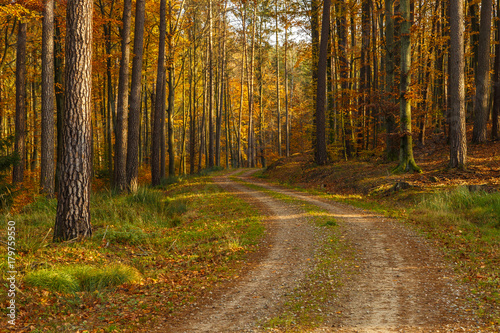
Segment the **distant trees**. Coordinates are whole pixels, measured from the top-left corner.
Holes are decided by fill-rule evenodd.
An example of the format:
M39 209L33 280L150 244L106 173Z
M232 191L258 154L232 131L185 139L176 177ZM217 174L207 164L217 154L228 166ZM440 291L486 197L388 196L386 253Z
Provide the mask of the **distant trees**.
M491 139L498 140L500 123L500 47L491 47L490 35L498 39L499 19L491 20L493 7L498 19L498 5L486 0L469 2L461 13L464 26L459 28L448 13L455 3L440 0L430 5L424 1L362 0L332 2L329 15L319 19L329 2L314 0L261 1L165 0L154 2L136 1L135 17L129 1L95 0L95 37L90 45L94 48L91 105L92 176L106 178L117 191L137 191L141 166L150 167L152 185L161 184L163 178L216 166L263 166L274 159L300 152L314 151L317 162L324 163L326 156L346 160L385 152L385 158L390 161L400 158L397 171L419 171L413 155L413 144L426 145L425 138L450 139L450 166L466 165L465 125L473 126L472 142L485 142L491 120ZM65 89L62 77L67 60L63 52L66 3L49 0L42 6L27 2L5 5L0 12L0 139L16 134L15 147L23 161L13 170L13 182L23 182L26 176L40 184L40 190L50 196L55 194L61 175L61 169ZM327 28L331 37L324 47L326 64L319 74L320 32ZM463 65L455 63L456 29L463 29ZM124 13L120 22L115 19L118 13ZM460 89L463 74L463 97Z

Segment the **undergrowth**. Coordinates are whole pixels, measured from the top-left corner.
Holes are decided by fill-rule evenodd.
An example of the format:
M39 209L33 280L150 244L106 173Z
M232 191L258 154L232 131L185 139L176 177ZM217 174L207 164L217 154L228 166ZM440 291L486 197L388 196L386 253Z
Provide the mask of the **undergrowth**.
M475 286L473 291L476 295L480 315L484 316L491 324L500 325L500 267L499 263L500 245L500 193L470 192L467 187L459 187L453 190L440 192L430 195L425 195L418 206L408 219L429 234L432 239L437 239L452 260L458 264L458 269L467 281Z
M198 296L235 276L237 263L248 253L255 250L264 230L259 213L243 201L220 189L206 177L182 177L157 189L142 187L134 194L117 195L109 191L94 193L91 200L92 238L79 242L52 243L52 238L57 202L41 197L23 208L19 214L5 216L4 221L16 221L16 257L17 285L20 291L15 302L22 307L22 313L18 318L19 325L31 325L40 331L57 332L69 332L102 329L111 331L115 328L132 331L154 324L153 320L177 313L196 300ZM1 240L6 238L6 225L0 231ZM5 274L5 259L0 265Z

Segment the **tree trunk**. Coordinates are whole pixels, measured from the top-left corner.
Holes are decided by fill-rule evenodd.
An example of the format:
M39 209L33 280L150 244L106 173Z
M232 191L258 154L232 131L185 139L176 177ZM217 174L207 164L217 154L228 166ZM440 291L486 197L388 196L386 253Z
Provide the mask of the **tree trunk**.
M154 112L152 140L152 158L151 162L152 186L160 185L161 179L161 152L162 140L164 146L164 126L165 86L165 49L166 27L166 0L160 0L160 24L159 28L160 32L159 40L157 73L156 90L156 98Z
M54 99L55 95L54 88L54 0L47 0L44 6L42 29L42 94L41 125L42 129L41 136L41 165L40 184L41 192L45 194L48 198L52 198L55 192L54 169L55 165L54 162L55 158L54 153L54 128L55 124L54 117Z
M320 48L318 66L318 75L316 99L316 135L315 162L319 165L325 165L327 162L326 137L326 132L325 128L326 124L325 108L326 98L326 76L327 60L328 44L330 25L330 12L331 0L324 0L321 35Z
M209 138L208 143L208 167L210 168L214 166L214 137L213 114L213 97L214 93L213 84L213 75L214 77L213 68L213 31L212 4L212 0L209 0L209 11L208 15L209 31L208 49L209 55L209 64L208 62L209 70L208 105L208 115L209 125L208 134Z
M386 0L385 4L386 32L386 54L385 58L386 74L386 90L388 105L385 109L386 133L386 159L390 161L397 159L397 146L395 134L395 117L393 109L394 100L393 96L394 90L394 71L395 63L394 59L395 53L394 30L394 0Z
M144 34L145 12L145 0L136 0L135 22L134 41L132 68L132 76L130 98L130 107L128 121L127 156L126 172L128 189L131 193L135 193L138 188L138 179L139 155L141 98L143 51Z
M288 93L289 95L288 78L288 61L287 57L288 49L288 10L287 1L285 0L284 5L285 3L285 11L286 19L285 26L284 59L284 77L285 99L285 136L286 146L285 151L286 157L290 157L290 128L289 105L289 100Z
M275 10L275 20L276 26L275 24L276 42L276 99L277 121L277 147L278 155L282 157L282 143L281 136L282 138L281 127L281 118L280 95L280 67L279 62L280 64L279 53L279 42L278 11L278 1L276 1Z
M492 140L500 140L500 0L498 0L497 2L496 11L497 9L495 26L496 30L495 58L494 65L493 88L493 96L492 125L492 135L491 133Z
M479 36L478 55L478 59L476 75L476 90L474 108L474 124L472 142L475 143L484 143L487 139L487 125L489 101L488 94L489 87L490 53L491 18L492 14L492 0L482 0L481 11L480 31Z
M127 130L127 126L128 98L130 49L131 16L132 0L124 0L123 17L123 26L121 31L122 35L121 54L119 76L116 122L115 133L115 162L113 182L114 189L120 192L126 189L126 160L127 148L126 144Z
M455 0L450 2L450 97L451 102L450 109L450 167L455 168L463 168L466 166L467 152L466 131L465 124L465 90L464 67L464 27L463 0Z
M14 148L20 159L18 164L13 166L13 172L12 183L24 182L24 172L26 157L26 149L25 145L26 137L26 47L27 23L21 22L18 27L18 33L16 59L16 105L15 128L15 148Z
M61 177L58 200L57 213L54 231L54 240L59 241L78 239L92 236L92 231L90 217L90 198L92 161L91 160L91 127L92 45L92 0L75 0L67 3L67 32L66 37L65 112L63 134L63 148L61 166Z
M253 14L252 23L252 34L251 41L250 54L248 80L248 110L249 114L248 127L248 167L255 167L254 152L255 143L254 142L254 128L253 117L254 95L254 62L255 40L255 26L257 6L256 2L254 2Z
M400 61L401 65L400 92L400 134L401 138L400 147L400 157L399 164L394 171L407 172L421 172L421 170L415 163L413 155L412 130L411 125L411 104L409 96L410 82L411 51L410 36L411 21L410 14L410 0L401 0L400 3L402 19L400 41L401 39L401 57Z

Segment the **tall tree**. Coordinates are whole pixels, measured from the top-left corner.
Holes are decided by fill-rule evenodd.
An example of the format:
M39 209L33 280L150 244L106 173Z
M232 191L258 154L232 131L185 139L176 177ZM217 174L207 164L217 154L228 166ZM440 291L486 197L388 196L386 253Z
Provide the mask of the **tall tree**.
M488 99L490 62L490 51L491 47L490 43L492 14L492 0L482 0L480 15L481 16L479 37L478 50L478 60L475 80L476 86L476 90L474 108L474 124L472 142L477 143L482 143L487 141L487 129L488 107L489 97Z
M495 27L496 33L495 56L494 65L493 88L493 99L492 122L492 131L491 136L493 140L500 140L500 0L497 0L496 9L496 18Z
M317 67L318 69L317 90L316 97L316 137L315 160L318 165L325 165L327 162L326 137L326 118L325 114L326 94L326 78L327 60L328 44L330 25L330 14L331 0L324 0L323 11L321 34L319 58Z
M413 155L412 130L411 125L410 80L411 52L410 28L412 24L410 14L410 0L400 0L400 7L402 17L400 38L401 44L400 72L401 70L400 84L400 137L401 135L399 164L394 171L407 172L421 172L421 170L416 164Z
M213 113L213 98L214 93L213 80L214 76L213 69L213 21L212 4L212 0L209 0L208 17L209 30L208 47L209 58L208 69L209 73L208 100L208 116L209 120L208 137L208 166L209 168L214 166L214 143L215 139L214 136Z
M139 151L140 129L141 93L141 86L143 55L144 34L145 12L145 0L136 0L135 23L134 40L131 88L130 99L130 107L128 121L127 161L126 167L127 185L130 192L134 193L137 191L138 183Z
M126 147L127 127L128 98L129 78L130 42L131 22L132 0L124 0L123 16L122 21L123 25L121 31L122 36L120 68L119 73L118 95L115 134L115 162L113 183L113 187L120 192L126 189L126 163L127 145Z
M152 185L155 186L159 185L162 177L161 172L161 151L162 141L164 145L164 127L165 119L164 115L165 103L165 50L166 28L166 0L160 0L160 20L159 31L160 29L158 52L157 78L156 83L156 97L153 121L152 148L151 168L152 180Z
M394 66L395 68L394 59L395 46L394 39L394 0L385 0L385 18L386 22L385 27L385 51L386 49L385 57L386 79L386 89L388 104L386 107L385 117L386 127L386 156L388 160L395 160L397 156L397 145L395 141L394 130L395 132L395 116L391 106L394 104L393 91L394 93Z
M467 159L467 149L465 119L465 91L464 68L465 63L464 58L464 27L463 0L455 0L450 2L450 63L450 83L449 81L451 103L450 108L450 167L455 168L465 168Z
M16 59L16 106L15 129L15 150L20 158L20 162L13 167L13 175L12 179L13 183L23 182L24 178L26 139L26 49L27 27L27 22L20 22L18 27Z
M54 237L55 241L78 239L92 236L90 209L91 169L91 109L92 63L92 24L93 0L76 0L67 2L66 24L67 28L66 37L65 112L63 132L63 143L57 212L54 231Z
M275 22L276 44L276 98L277 120L277 137L278 135L277 143L277 147L278 155L282 157L282 150L281 117L280 94L280 70L279 47L279 36L278 5L278 0L276 0L275 5Z
M54 117L54 100L55 96L54 89L54 0L47 0L44 6L42 28L42 95L41 124L42 128L41 135L41 169L40 182L41 192L45 193L50 199L54 194L54 187L55 183L54 174L55 170L54 157L54 128L55 124Z

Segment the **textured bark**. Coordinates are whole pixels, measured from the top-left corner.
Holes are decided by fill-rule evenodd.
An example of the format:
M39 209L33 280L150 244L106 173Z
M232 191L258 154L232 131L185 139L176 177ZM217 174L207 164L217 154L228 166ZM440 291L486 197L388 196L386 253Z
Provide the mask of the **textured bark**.
M388 160L395 160L397 157L397 146L394 134L395 130L395 116L392 109L394 102L393 94L394 90L395 45L394 40L394 0L386 0L385 5L385 11L386 27L385 31L386 43L386 53L385 57L386 75L386 90L388 103L388 107L386 107L385 117L386 133L386 156Z
M490 52L491 45L490 44L491 28L492 0L482 0L478 51L478 60L476 74L476 90L474 108L474 122L472 142L477 143L484 143L487 139L487 123L489 102L488 93L489 88Z
M132 0L125 0L124 3L122 24L123 26L121 31L122 35L121 54L119 76L116 122L115 133L115 162L113 183L113 187L120 192L126 189L126 164L127 144L126 146L127 130L128 92L130 49L131 15Z
M27 24L23 22L21 22L18 27L16 61L16 105L15 128L15 146L14 148L20 158L19 163L13 167L13 175L12 179L13 183L23 182L24 177L26 140L26 46Z
M285 27L284 58L284 70L285 106L285 153L286 157L290 157L290 129L289 100L288 96L289 92L288 81L288 61L287 57L288 51L288 17L286 17ZM284 2L285 8L285 12L289 11L288 10L288 5L286 0ZM288 15L287 13L284 15Z
M455 0L450 2L450 91L450 167L455 168L464 168L466 164L467 154L466 132L465 125L465 92L464 69L464 29L463 0Z
M141 93L141 86L143 55L144 29L145 17L145 0L136 0L135 22L134 41L132 68L132 74L130 98L130 106L128 120L126 173L128 190L133 193L137 192L138 184L139 150L140 132Z
M281 121L280 90L280 72L279 49L279 36L278 31L279 33L278 20L278 1L276 1L275 10L275 19L276 41L276 99L277 121L277 151L279 156L282 156L282 134L281 125L282 127Z
M401 0L400 3L402 19L401 28L401 57L400 62L401 66L400 91L400 137L401 135L399 164L394 171L405 172L411 172L415 171L420 172L421 170L414 161L413 152L411 117L411 105L409 97L410 81L411 52L410 29L411 25L410 12L410 0Z
M75 0L68 2L66 20L67 24L66 43L65 101L65 113L63 131L63 144L57 213L54 231L54 240L58 241L63 240L79 239L91 236L92 232L90 214L90 186L92 162L91 157L91 124L92 42L92 0Z
M159 28L160 32L159 40L157 73L156 90L156 97L153 120L152 147L151 169L152 177L152 185L155 186L160 185L161 179L161 160L160 162L162 141L164 142L164 127L165 87L165 48L166 26L166 0L161 0L160 5L160 24Z
M493 99L492 122L492 132L491 134L492 140L500 140L500 6L500 0L497 0L497 8L495 28L496 30L495 58L494 65L493 88Z
M209 67L209 75L208 98L208 120L209 125L208 130L208 167L210 168L214 166L214 139L213 110L213 96L214 98L213 79L214 75L213 70L213 31L212 4L212 0L209 0L209 13L208 11L209 35L208 43L209 61L208 65Z
M197 122L196 119L197 111L196 113L198 102L197 104L196 84L195 80L197 73L196 62L197 42L196 37L197 19L196 14L196 10L193 10L193 21L191 38L192 40L192 50L190 53L190 70L191 74L189 78L191 95L190 112L190 138L189 143L190 165L190 174L194 174L195 170L196 144L196 126Z
M317 88L316 86L318 77L317 68L319 56L320 38L320 31L319 18L320 0L311 0L311 16L310 20L311 24L311 71L312 78L311 85L311 91L312 93L316 92ZM316 133L313 129L312 134L312 146L314 150L316 146ZM316 115L317 114L313 113L313 128L317 127L316 126ZM313 97L312 103L316 103L316 99ZM340 1L336 3L340 6ZM316 106L313 104L315 109ZM341 38L339 35L339 39Z
M55 96L54 87L54 0L47 0L44 6L42 29L42 85L41 128L41 165L40 184L41 192L50 198L54 196L55 174L55 169L54 132L55 121L54 118L54 100Z
M248 167L255 167L254 151L255 147L254 138L255 137L254 132L253 111L254 105L254 64L255 42L255 31L256 13L257 9L256 6L256 2L254 2L253 16L252 21L252 31L250 51L250 55L248 73L248 114L249 119L248 122L248 136L247 134L248 142Z
M320 48L318 64L318 75L316 99L316 137L315 160L318 165L325 165L327 162L326 137L326 118L325 114L326 92L326 76L328 43L330 24L330 12L331 0L324 0L321 35Z

